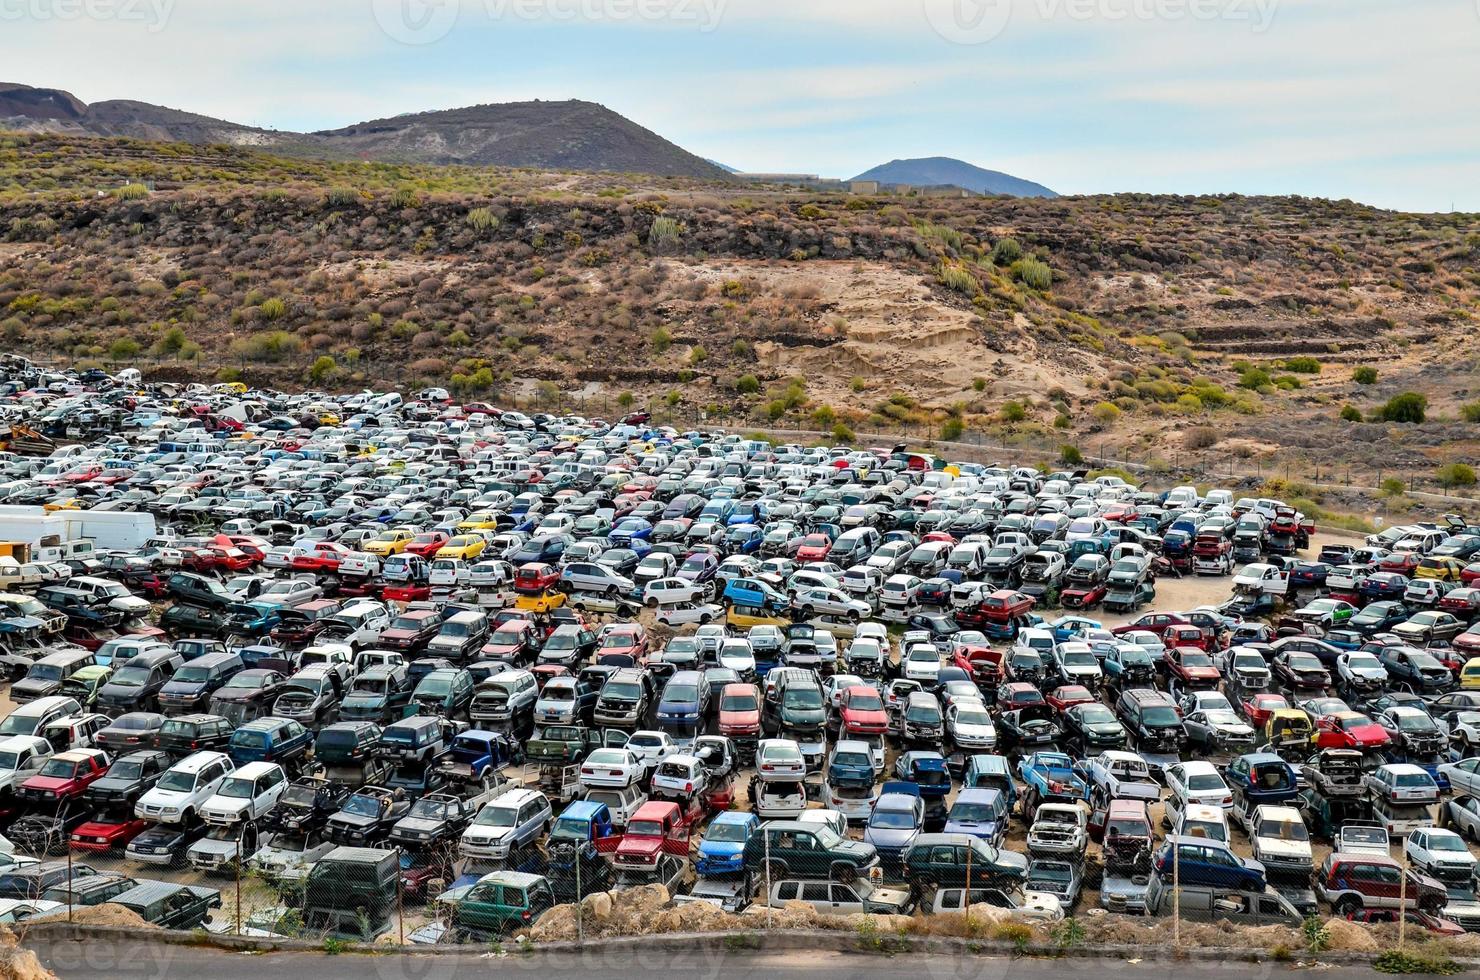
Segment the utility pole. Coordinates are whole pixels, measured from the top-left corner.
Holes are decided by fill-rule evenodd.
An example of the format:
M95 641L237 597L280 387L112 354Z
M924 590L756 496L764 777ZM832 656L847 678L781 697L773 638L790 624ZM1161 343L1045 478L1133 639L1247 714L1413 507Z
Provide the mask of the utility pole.
M1407 901L1406 890L1406 881L1408 869L1408 858L1405 846L1403 863L1400 869L1400 888L1398 926L1398 948L1400 952L1404 949L1406 928L1406 905Z

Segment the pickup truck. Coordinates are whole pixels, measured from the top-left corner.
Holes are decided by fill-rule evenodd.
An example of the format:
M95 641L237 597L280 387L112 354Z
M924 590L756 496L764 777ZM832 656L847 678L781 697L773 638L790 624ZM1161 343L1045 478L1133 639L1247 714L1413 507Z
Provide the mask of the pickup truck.
M671 801L648 801L633 815L623 834L610 836L595 842L599 852L611 854L613 863L618 872L631 871L657 871L662 856L670 855L686 859L690 851L692 829L705 812L697 800L687 812Z
M519 787L511 780L500 777L497 783L475 796L467 799L448 793L436 793L425 796L416 801L406 815L398 820L390 829L389 840L391 844L414 849L423 849L456 843L484 805Z
M530 763L542 766L559 766L579 764L590 751L612 744L603 732L578 726L550 725L541 730L538 736L527 743L525 749L526 757Z
M98 749L80 749L60 753L49 758L36 773L21 783L16 795L25 800L46 806L56 806L81 798L89 786L104 776L109 766L109 758L106 752Z
M410 804L407 798L382 787L363 787L347 798L340 810L326 820L325 837L336 843L358 847L365 847L384 839L396 823L410 811Z
M437 766L444 771L448 778L466 784L492 784L497 778L497 774L513 761L518 751L508 734L469 729L455 736L447 754L438 759Z
M1092 800L1135 799L1153 803L1160 799L1161 789L1144 759L1136 753L1111 750L1091 758L1084 767Z
M1024 800L1024 815L1032 815L1040 802L1070 802L1086 799L1086 786L1083 780L1075 771L1071 757L1061 752L1039 751L1025 758L1019 763L1018 776L1026 785Z

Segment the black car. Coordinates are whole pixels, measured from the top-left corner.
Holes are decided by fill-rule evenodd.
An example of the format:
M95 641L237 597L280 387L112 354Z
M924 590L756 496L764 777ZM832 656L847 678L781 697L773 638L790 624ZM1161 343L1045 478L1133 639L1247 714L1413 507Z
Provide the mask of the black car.
M234 730L233 724L227 719L218 715L202 714L192 714L166 720L161 728L155 746L176 758L181 758L201 750L225 751Z
M84 792L83 800L100 807L130 807L157 782L162 774L174 761L168 753L154 749L143 749L117 758L102 777L90 784Z
M58 861L50 861L22 867L12 867L0 876L0 899L37 900L46 890L66 884L70 881L96 875L97 871L88 865Z
M254 668L237 672L211 695L210 702L210 712L228 718L239 724L268 713L269 708L283 689L287 679L284 674L274 669Z
M138 655L116 670L108 682L97 693L96 708L103 713L115 717L130 711L150 711L156 707L158 693L171 678L184 659L177 653L160 651Z
M1026 879L1029 862L1024 855L999 849L980 839L967 834L925 833L916 836L903 853L901 860L904 876L918 892L930 886L963 887L967 884L967 869L970 868L972 885L996 884L1000 887L1010 887ZM968 849L972 852L969 861L967 855Z
M6 832L9 838L21 851L39 856L65 853L72 833L79 827L94 818L90 807L73 803L58 811L28 814L20 817L9 826Z
M1380 663L1387 670L1391 684L1419 693L1442 693L1454 686L1454 678L1450 670L1428 652L1405 646L1391 646L1383 649L1379 656Z
M330 816L341 809L352 791L346 785L317 777L299 779L288 786L273 809L263 819L264 828L275 832L306 832L323 826Z
M179 637L193 637L197 636L218 637L225 633L228 621L226 615L220 611L180 603L176 603L164 612L159 621L159 626L172 636Z
M1330 686L1330 674L1316 655L1296 650L1285 649L1277 654L1273 664L1273 675L1276 682L1293 691L1323 691Z
M409 813L411 802L406 796L383 787L363 787L349 796L338 811L328 818L325 825L325 838L334 843L361 847L385 840L394 824Z
M204 822L189 825L171 824L158 824L147 829L128 843L125 852L129 860L163 867L179 867L185 863L186 853L191 845L204 837L209 828Z
M1061 722L1065 738L1079 747L1086 754L1094 754L1109 749L1124 749L1127 736L1125 728L1110 709L1098 701L1072 705L1063 713Z
M110 725L98 732L95 738L96 744L114 754L144 748L150 748L156 745L158 736L167 719L161 714L150 712L129 712L114 719Z
M179 930L195 929L203 925L212 909L220 908L222 903L220 890L160 881L146 881L110 900L114 903L136 912L144 921L164 929Z
M1169 696L1159 691L1143 689L1125 690L1117 699L1115 711L1139 750L1166 752L1179 751L1186 741L1186 733L1176 706Z
M1054 745L1063 735L1055 710L1046 703L1001 712L998 718L997 725L1000 748L1004 751L1015 750L1028 753Z

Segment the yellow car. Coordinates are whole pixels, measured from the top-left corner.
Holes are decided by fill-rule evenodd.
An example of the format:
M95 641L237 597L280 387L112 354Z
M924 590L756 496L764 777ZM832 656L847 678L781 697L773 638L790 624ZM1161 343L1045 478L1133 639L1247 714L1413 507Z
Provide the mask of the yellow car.
M81 500L77 498L69 498L63 500L48 502L43 507L44 512L51 513L59 511L75 511L83 509L81 504Z
M322 412L319 416L319 421L321 425L328 426L339 426L341 419L338 414L331 412Z
M1466 661L1460 672L1460 689L1465 690L1480 690L1480 657L1475 657Z
M212 391L217 394L232 394L243 395L247 393L248 389L247 385L242 382L230 382L214 385Z
M1461 582L1461 573L1465 564L1456 558L1448 557L1431 557L1424 557L1418 565L1413 576L1416 579L1425 579L1449 582Z
M756 626L769 625L784 629L793 624L790 619L765 611L756 607L737 606L731 606L727 614L726 622L729 627L736 629L749 629Z
M441 559L456 559L471 560L481 554L486 547L486 540L480 536L472 534L454 536L441 548L436 552L435 557Z
M497 530L497 520L494 514L487 512L475 512L467 515L468 516L457 524L457 531L464 533L482 529Z
M407 529L390 529L382 532L373 539L363 544L361 550L367 553L381 557L386 557L403 553L415 537L415 533Z
M555 590L550 590L540 595L534 596L522 595L518 596L515 602L515 608L540 614L546 614L565 605L567 598L566 593Z

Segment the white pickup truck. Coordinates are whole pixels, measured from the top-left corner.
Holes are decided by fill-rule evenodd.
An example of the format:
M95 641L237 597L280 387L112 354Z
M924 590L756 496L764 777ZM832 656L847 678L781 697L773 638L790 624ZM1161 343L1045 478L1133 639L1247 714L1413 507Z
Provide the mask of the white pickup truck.
M1288 591L1289 585L1288 574L1276 565L1265 563L1251 563L1242 569L1234 576L1232 584L1233 591L1249 594L1263 593L1273 595L1285 595Z

